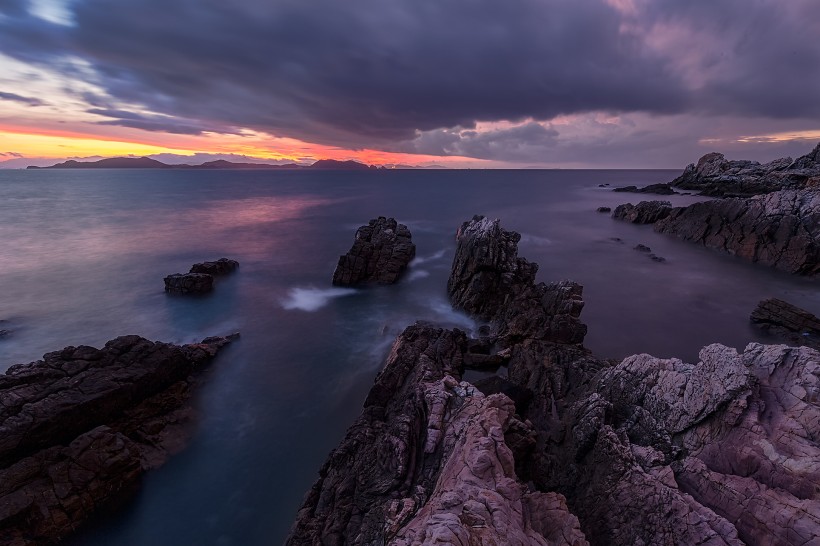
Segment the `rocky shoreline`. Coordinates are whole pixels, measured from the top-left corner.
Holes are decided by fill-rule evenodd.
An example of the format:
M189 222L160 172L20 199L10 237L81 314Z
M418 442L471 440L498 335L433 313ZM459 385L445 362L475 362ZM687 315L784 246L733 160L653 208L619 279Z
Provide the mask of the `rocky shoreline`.
M596 357L581 345L587 328L578 320L583 304L581 286L567 281L551 284L533 283L537 266L517 256L518 234L504 230L497 222L478 217L460 226L448 291L453 305L488 323L480 339L470 340L464 332L419 323L406 329L397 339L366 400L362 413L327 460L297 516L287 544L617 544L812 544L820 540L820 447L815 432L820 424L820 353L807 347L751 344L742 352L717 344L704 347L696 364L638 354L618 362ZM481 389L461 379L474 351L501 358L509 376Z
M101 349L86 346L70 347L44 355L43 360L12 366L0 378L0 543L15 546L54 544L72 532L98 510L133 493L143 473L162 464L170 455L182 449L189 435L192 410L188 403L201 372L220 350L239 334L226 337L210 337L199 343L180 346L146 340L138 336L124 336L110 341Z
M689 165L682 175L672 182L672 186L701 190L701 195L724 197L683 207L672 207L669 201L643 201L635 205L628 203L615 207L612 218L639 224L651 224L656 232L663 233L757 263L800 275L814 276L820 273L820 143L811 153L796 160L786 158L763 165L747 161L726 161L721 154L707 154L695 165Z

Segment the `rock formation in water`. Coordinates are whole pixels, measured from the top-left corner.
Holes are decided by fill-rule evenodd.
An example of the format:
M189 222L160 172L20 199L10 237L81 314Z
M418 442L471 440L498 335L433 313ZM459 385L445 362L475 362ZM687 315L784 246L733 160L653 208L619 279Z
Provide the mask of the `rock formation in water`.
M643 201L635 205L628 203L617 206L612 214L613 218L637 224L650 224L655 222L668 216L673 207L669 201Z
M649 193L663 195L673 195L678 193L671 187L670 183L660 183L656 184L653 184L640 188L634 185L615 188L611 191L616 192L641 193Z
M750 316L750 321L764 330L782 338L792 344L809 346L820 350L820 318L801 308L779 299L771 298L760 302Z
M235 260L225 258L221 258L215 261L208 261L194 264L190 269L189 273L182 274L178 273L164 277L165 291L174 294L202 294L207 293L213 290L214 276L226 275L233 272L239 267L239 263Z
M671 183L675 187L698 191L703 195L726 197L747 197L787 189L796 189L820 186L820 143L811 152L795 160L788 158L778 159L766 164L745 160L727 160L721 153L709 153L700 158L697 164L689 164L682 174Z
M820 380L820 353L811 349L750 344L743 353L717 344L703 348L698 364L637 354L618 362L597 358L581 346L580 286L534 284L535 266L517 256L517 234L503 230L497 222L477 217L461 226L448 290L454 305L490 323L488 335L471 341L460 331L413 325L398 338L365 403L364 411L322 468L320 478L306 498L287 543L292 544L599 544L806 545L820 541ZM459 378L472 352L502 355L508 366L508 378L485 383L483 393Z
M17 546L53 544L71 532L98 509L131 493L145 470L158 466L184 445L192 411L187 405L197 374L234 336L204 339L201 343L181 346L149 341L137 336L124 336L108 342L102 349L85 346L71 347L44 355L41 361L12 366L0 379L0 543Z
M502 229L498 220L475 216L472 220L462 224L457 233L457 247L447 288L453 306L490 323L492 335L499 338L510 338L505 344L521 338L536 338L571 343L580 343L586 333L586 326L578 320L583 305L581 285L569 281L547 284L534 282L539 265L518 257L516 248L521 234Z
M213 290L214 277L210 274L198 273L186 273L184 274L178 273L169 275L164 278L165 287L165 291L174 294L202 294L207 293Z
M409 229L392 218L379 217L370 221L368 225L360 227L356 232L353 246L347 254L341 256L333 275L333 284L339 286L353 286L365 284L378 284L382 285L395 283L415 255L415 247Z
M236 270L239 266L238 261L226 258L221 258L215 261L208 261L195 264L190 268L190 273L206 274L213 275L223 275L228 274Z
M783 190L747 199L737 198L708 201L672 209L668 216L654 224L655 231L674 235L679 238L733 254L752 261L802 275L814 275L820 272L820 190Z

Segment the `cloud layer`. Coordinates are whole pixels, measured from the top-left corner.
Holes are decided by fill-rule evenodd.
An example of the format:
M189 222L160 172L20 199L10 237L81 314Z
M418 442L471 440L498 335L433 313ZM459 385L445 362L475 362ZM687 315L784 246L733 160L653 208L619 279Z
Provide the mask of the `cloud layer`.
M80 58L105 96L91 101L89 111L107 117L99 123L186 134L247 128L315 143L528 162L567 147L567 131L549 121L564 115L587 121L600 113L642 123L641 127L627 124L613 132L607 127L589 127L588 139L599 147L617 136L637 144L665 139L670 146L683 140L666 127L669 119L756 119L760 129L820 119L820 45L820 5L814 0L758 1L596 0L573 2L565 0L275 0L131 0L72 0L67 25L34 16L22 0L0 0L0 49L9 56L64 72ZM681 123L700 132L682 135L690 145L709 135L709 123ZM480 122L508 121L507 127L482 130ZM6 93L1 98L26 101L24 93ZM136 105L149 115L122 105Z

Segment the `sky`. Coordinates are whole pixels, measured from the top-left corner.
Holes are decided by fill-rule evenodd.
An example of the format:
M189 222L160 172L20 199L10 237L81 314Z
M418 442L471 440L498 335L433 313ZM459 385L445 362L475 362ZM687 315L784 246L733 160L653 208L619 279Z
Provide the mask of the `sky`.
M371 164L495 168L682 168L707 152L720 151L730 158L765 161L808 153L820 139L820 3L816 0L31 0L0 0L0 168L53 163L55 159L150 155L168 162L200 162L216 158L308 163L321 158L352 159Z

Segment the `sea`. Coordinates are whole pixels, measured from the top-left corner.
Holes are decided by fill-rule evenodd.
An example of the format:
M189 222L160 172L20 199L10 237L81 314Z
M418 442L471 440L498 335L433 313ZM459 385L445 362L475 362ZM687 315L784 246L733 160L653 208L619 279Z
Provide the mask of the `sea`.
M474 332L479 325L449 305L445 289L459 225L477 214L500 219L504 227L522 233L518 254L540 264L538 281L575 280L584 286L583 320L590 328L584 344L599 356L619 359L636 352L697 362L699 348L717 342L741 349L751 342L774 342L750 325L748 316L760 299L777 296L820 315L820 296L815 283L651 231L651 227L618 222L595 208L648 199L667 199L682 206L705 198L685 195L665 197L611 192L611 187L668 182L677 171L643 170L551 170L206 171L134 170L0 170L0 331L0 371L70 345L100 345L126 333L174 343L196 342L208 336L241 332L241 338L221 352L204 377L194 401L197 415L189 445L161 468L146 475L135 498L83 527L68 544L101 546L254 545L281 544L324 459L360 411L362 402L396 335L417 319ZM362 289L335 288L330 283L338 257L350 248L357 227L378 216L391 216L410 227L418 255L397 285ZM217 281L214 292L204 297L173 297L163 291L163 276L188 270L193 263L224 257L240 261L239 271ZM640 243L650 247L662 263L633 248Z

